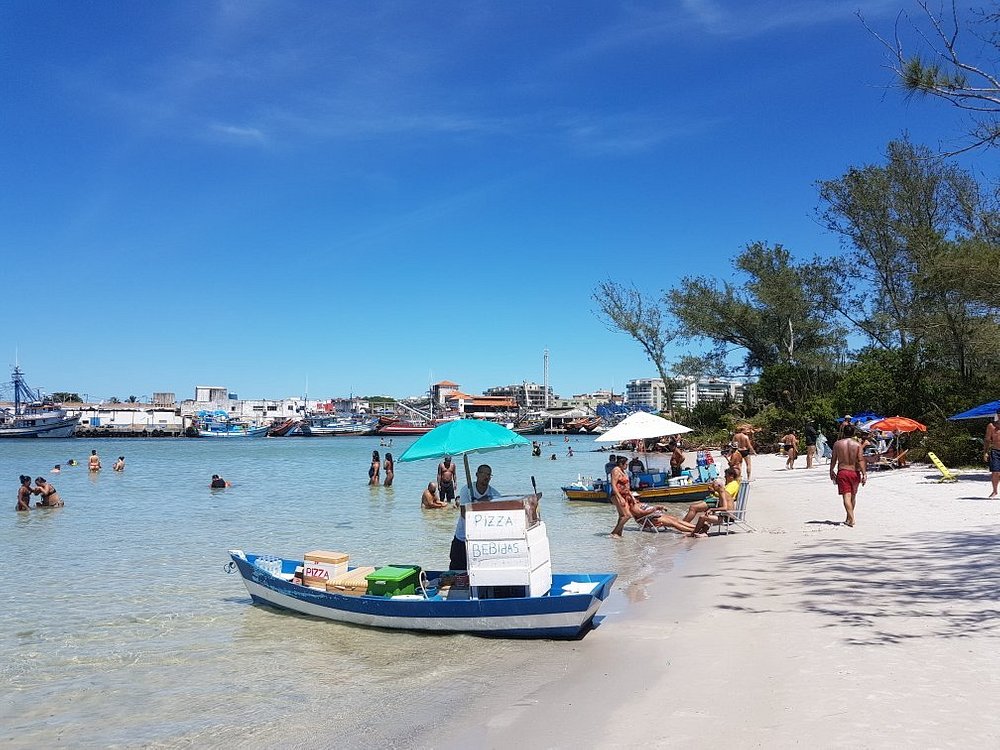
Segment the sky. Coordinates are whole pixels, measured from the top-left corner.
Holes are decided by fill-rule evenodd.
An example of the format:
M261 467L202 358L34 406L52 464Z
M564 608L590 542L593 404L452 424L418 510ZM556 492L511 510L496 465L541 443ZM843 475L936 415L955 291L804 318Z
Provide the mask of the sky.
M888 141L903 136L936 149L963 127L957 113L939 102L906 98L894 85L884 49L854 14L891 38L900 11L920 12L911 0L726 0L318 3L271 0L70 3L10 0L0 5L0 253L7 296L0 319L0 351L7 366L18 362L34 387L87 394L93 400L166 391L191 399L196 385L222 385L243 397L414 395L447 378L472 394L497 385L543 380L543 351L549 350L550 386L562 396L613 387L657 372L632 340L602 323L591 296L598 283L611 278L655 297L690 276L730 277L732 259L750 242L780 243L802 259L839 252L839 240L818 224L816 181L840 177L849 167L881 162ZM704 348L696 341L676 344L672 357ZM977 171L982 156L969 155L963 165Z

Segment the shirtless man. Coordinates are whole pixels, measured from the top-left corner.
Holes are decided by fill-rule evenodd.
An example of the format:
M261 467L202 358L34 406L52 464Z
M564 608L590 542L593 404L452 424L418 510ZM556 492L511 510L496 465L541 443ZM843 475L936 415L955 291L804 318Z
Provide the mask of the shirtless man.
M437 493L437 488L434 482L430 482L422 494L421 503L421 507L425 509L433 509L447 507L448 503L438 498Z
M97 453L96 449L93 449L88 460L88 468L90 472L96 472L101 470L101 463L100 458Z
M750 434L753 428L745 425L742 428L738 429L734 436L734 444L741 457L741 463L745 463L746 468L745 472L741 472L745 477L750 482L752 466L750 457L757 454L751 442Z
M984 460L988 461L992 485L992 493L989 497L995 499L998 495L998 486L1000 486L1000 412L998 412L993 421L987 426L984 438Z
M446 504L450 501L455 501L457 505L455 490L456 488L455 480L456 474L456 466L453 464L451 456L445 456L443 462L439 464L437 472L437 482L440 500Z
M853 424L847 423L842 428L843 437L834 444L830 468L830 479L837 484L838 492L842 497L846 513L845 525L852 527L856 524L854 513L859 486L865 486L867 476L861 445L854 439L855 429Z
M676 477L681 476L682 471L685 460L685 455L679 440L675 438L670 442L669 447L671 451L670 463L671 473L671 477Z

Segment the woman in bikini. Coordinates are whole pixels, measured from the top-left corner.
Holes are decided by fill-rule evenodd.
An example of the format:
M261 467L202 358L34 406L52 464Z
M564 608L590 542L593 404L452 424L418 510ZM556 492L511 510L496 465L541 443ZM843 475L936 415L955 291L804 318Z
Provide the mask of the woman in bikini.
M369 485L380 485L380 468L381 466L380 455L378 451L373 451L371 463L369 471Z
M631 481L626 468L628 460L626 456L619 456L616 464L611 473L611 499L618 512L618 521L610 535L614 538L621 538L624 526L631 516L631 510L634 500L631 490Z
M20 486L18 490L17 497L16 511L27 511L31 507L30 503L31 495L35 493L31 486L31 480L30 476L20 475Z
M35 507L61 507L64 505L55 488L42 477L39 477L35 479L36 489L32 491L41 496L41 498Z
M391 453L386 453L384 464L385 474L384 487L391 487L393 482L394 474L394 461Z

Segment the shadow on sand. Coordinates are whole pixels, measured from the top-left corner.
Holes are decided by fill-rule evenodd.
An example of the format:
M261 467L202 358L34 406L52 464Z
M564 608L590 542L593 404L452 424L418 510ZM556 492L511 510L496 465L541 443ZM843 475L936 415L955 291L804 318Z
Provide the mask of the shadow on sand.
M720 570L734 571L726 576L729 589L717 606L724 609L757 613L775 612L810 613L822 616L824 627L849 626L852 630L844 642L855 645L893 644L920 638L959 638L989 631L1000 633L1000 567L996 563L1000 549L1000 531L921 533L906 538L864 542L823 540L806 544L791 552L774 552L762 567L759 557L732 556L720 563ZM783 571L777 579L774 570ZM747 567L752 558L756 566Z

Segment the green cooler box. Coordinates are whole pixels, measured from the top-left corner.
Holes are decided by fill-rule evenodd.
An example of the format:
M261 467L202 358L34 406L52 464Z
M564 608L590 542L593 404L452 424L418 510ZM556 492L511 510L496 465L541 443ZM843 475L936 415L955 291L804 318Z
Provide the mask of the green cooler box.
M367 595L392 597L391 596L415 594L419 586L419 574L421 570L419 566L387 566L378 569L366 576L367 584Z

